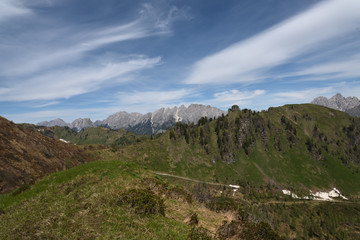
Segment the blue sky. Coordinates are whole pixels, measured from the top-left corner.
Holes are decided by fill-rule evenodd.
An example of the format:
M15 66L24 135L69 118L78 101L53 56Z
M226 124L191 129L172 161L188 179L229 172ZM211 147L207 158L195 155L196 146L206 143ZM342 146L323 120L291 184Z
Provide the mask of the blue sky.
M80 117L90 117L93 121L104 119L110 114L120 111L147 113L162 107L169 107L183 104L198 103L215 106L225 110L235 104L243 108L260 110L289 103L305 103L320 95L330 97L339 91L345 96L360 96L360 0L354 0L241 0L158 0L152 1L120 0L0 0L0 115L16 122L28 122L32 123L59 118L70 121Z

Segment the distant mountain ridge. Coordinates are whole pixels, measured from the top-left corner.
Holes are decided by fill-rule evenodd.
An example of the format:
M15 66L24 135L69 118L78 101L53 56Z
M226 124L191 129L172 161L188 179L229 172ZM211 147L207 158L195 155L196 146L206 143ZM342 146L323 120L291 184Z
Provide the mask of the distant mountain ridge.
M37 124L39 126L51 127L56 126L68 127L78 132L86 128L101 126L115 129L123 128L130 131L140 134L155 134L163 132L168 128L173 126L178 122L190 123L192 122L196 123L201 117L214 118L226 113L226 112L214 107L197 104L192 104L187 107L183 105L179 107L167 108L162 108L151 113L144 114L138 113L130 113L123 111L113 114L104 120L98 120L93 122L88 118L80 118L75 120L71 123L67 123L61 119L57 119L50 121L44 121Z
M314 99L311 103L314 104L323 106L348 113L353 116L355 116L349 112L348 112L349 110L357 107L360 106L360 100L356 97L344 97L339 93L338 93L329 99L325 97L321 96Z

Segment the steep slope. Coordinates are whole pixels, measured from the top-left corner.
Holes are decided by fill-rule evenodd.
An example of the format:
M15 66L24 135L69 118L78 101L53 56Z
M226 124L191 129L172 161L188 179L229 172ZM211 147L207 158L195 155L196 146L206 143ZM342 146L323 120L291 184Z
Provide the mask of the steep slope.
M311 103L314 104L323 106L331 108L337 110L342 111L346 111L350 109L360 105L360 100L356 97L344 97L339 93L338 93L329 99L325 97L321 96L314 99Z
M300 191L319 190L331 190L334 186L346 194L358 195L360 190L360 157L360 120L352 117L342 112L310 104L292 105L276 108L271 108L267 111L255 112L245 109L240 112L236 106L230 110L228 115L211 121L204 118L199 120L199 126L178 123L173 130L168 131L156 141L150 141L134 146L129 146L119 152L119 157L132 161L134 160L155 170L202 180L217 181L225 183L252 184L258 185L267 184L274 184L280 188L287 189L296 189Z
M46 137L39 133L20 125L13 124L4 118L0 117L0 192L6 192L24 184L28 184L40 178L49 173L57 171L77 165L90 160L90 157L79 147L61 142L61 141Z

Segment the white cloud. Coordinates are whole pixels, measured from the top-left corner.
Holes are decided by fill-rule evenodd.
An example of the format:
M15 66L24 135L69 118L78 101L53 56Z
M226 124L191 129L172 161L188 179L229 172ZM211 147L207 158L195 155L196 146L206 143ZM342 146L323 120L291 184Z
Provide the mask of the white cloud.
M0 88L0 101L15 101L38 100L48 100L64 98L68 98L72 96L90 92L98 89L104 85L109 80L116 81L117 83L123 81L122 79L127 79L126 76L131 73L153 67L160 63L161 59L160 57L154 58L147 58L143 57L122 62L108 63L107 64L76 68L69 68L41 75L25 80L18 84L15 84L6 88Z
M170 29L173 22L180 19L186 19L188 20L192 18L189 13L189 9L185 7L181 8L179 8L175 6L167 6L169 4L164 4L169 8L166 12L162 9L157 8L150 4L146 3L142 5L142 8L139 12L142 18L148 20L146 21L151 20L152 24L163 33L166 33L171 31Z
M207 100L206 103L215 106L223 108L228 108L232 106L233 105L245 106L251 104L252 100L253 99L265 94L266 92L265 90L245 91L234 90L230 90L228 91L220 92L214 94L214 98Z
M122 104L128 105L155 104L153 105L164 104L169 104L180 101L185 97L189 96L192 92L192 90L184 89L179 89L181 90L167 91L144 91L126 92L122 92L118 94L118 98L119 98Z
M129 79L129 75L161 64L161 57L149 57L136 54L121 54L120 50L114 49L109 53L102 48L110 44L134 40L151 36L163 34L170 30L171 23L185 14L183 10L172 7L163 13L163 15L155 14L156 9L147 4L135 20L123 24L103 27L88 25L69 25L65 27L54 19L52 21L53 28L49 29L41 15L36 16L36 22L41 24L32 30L26 29L14 31L5 38L0 38L0 88L0 101L54 100L71 97L100 89L104 85L114 85ZM9 9L20 1L4 1L8 4L1 3ZM99 51L96 58L92 57L93 51ZM45 1L36 1L38 5L45 4Z
M163 107L170 107L177 106L183 104L187 104L185 99L194 96L194 90L190 89L181 89L177 90L145 91L119 92L116 97L117 99L112 103L120 109L130 112L137 111L135 112L145 113L156 110Z
M325 80L332 79L347 78L356 77L360 76L360 55L357 55L342 61L338 61L321 64L308 68L294 74L298 76L305 75L312 75L308 77L309 80L314 79L312 76L317 76L316 80ZM324 76L321 78L322 75L326 75Z
M330 86L331 87L319 88L314 88L296 91L292 91L280 92L276 93L269 97L273 98L273 103L287 104L292 103L308 103L312 101L315 98L319 96L333 94L335 91L334 87Z
M251 99L260 95L262 95L266 92L263 90L255 90L254 92L250 92L246 91L247 92L241 92L238 90L229 90L231 91L226 91L214 94L216 100L227 101L239 101L244 100Z
M0 50L2 54L0 57L0 76L11 77L15 77L37 73L54 67L58 68L61 65L83 60L89 52L96 50L110 44L139 39L151 36L169 33L172 22L180 18L186 18L186 10L172 7L163 12L158 11L156 8L149 4L144 4L140 13L135 20L119 25L102 26L76 25L77 24L64 26L63 23L53 23L54 28L49 29L45 19L38 15L36 21L42 23L45 27L38 26L33 32L26 29L11 33L12 39L0 39Z
M40 111L34 111L21 113L9 114L2 114L4 117L17 123L22 123L24 122L36 124L37 123L45 120L49 120L53 119L60 118L67 122L71 122L75 119L80 118L91 118L93 121L105 119L105 118L110 115L120 110L117 108L111 107L103 108L88 108L64 109Z
M249 39L237 43L217 53L206 57L195 63L191 72L185 82L191 84L246 82L259 78L267 70L272 67L282 64L291 59L307 52L314 50L322 44L327 43L336 39L354 32L360 20L360 1L356 0L330 0L321 2L310 9L279 24Z
M24 42L24 44L18 45L7 46L6 52L10 52L10 54L1 59L2 65L0 66L1 74L9 77L27 75L48 69L55 66L57 67L63 64L67 64L81 60L86 53L94 50L108 44L125 41L133 40L146 37L153 34L153 29L146 29L140 21L135 21L125 25L113 27L109 27L103 30L87 30L79 33L77 28L55 32L44 34L44 38L36 42ZM65 35L58 40L54 39L58 34Z
M51 101L43 104L40 104L33 107L37 108L42 108L50 106L56 105L60 103L60 101Z
M22 1L16 0L1 0L0 3L0 22L16 17L28 15L32 13L32 11L24 6L23 7Z

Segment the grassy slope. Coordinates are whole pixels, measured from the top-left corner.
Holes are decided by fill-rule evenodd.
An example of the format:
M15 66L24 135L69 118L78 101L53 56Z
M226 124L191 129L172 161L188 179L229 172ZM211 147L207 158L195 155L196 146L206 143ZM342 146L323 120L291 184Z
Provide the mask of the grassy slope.
M214 130L217 121L210 122L210 154L206 153L203 146L199 144L198 139L192 144L187 144L185 140L181 135L175 140L170 140L168 132L155 141L148 141L118 149L118 156L129 161L136 161L154 170L172 173L177 175L186 176L201 180L218 181L226 183L238 183L242 181L249 181L253 184L258 185L269 183L275 183L280 187L296 189L329 190L333 187L337 187L346 194L358 194L360 190L360 183L359 165L350 161L344 164L341 159L356 159L357 152L351 152L352 147L343 128L351 125L353 120L359 125L359 119L352 118L344 113L319 106L306 104L302 105L290 105L278 108L274 108L268 112L262 112L255 115L262 119L265 126L269 121L272 129L267 129L267 150L259 134L252 125L248 130L255 138L249 148L249 155L245 154L243 149L234 149L235 161L226 165L220 157L217 145L217 136ZM285 126L281 122L282 115L296 130L295 139L293 145L289 141ZM250 114L241 112L231 112L228 118L231 125L236 117L241 116L245 119ZM315 146L313 151L322 151L320 154L309 151L306 142L309 138ZM319 133L323 133L327 138L326 142L318 137ZM276 149L277 141L281 146L281 150ZM313 132L316 125L317 132ZM236 130L231 129L232 133Z
M174 197L165 197L165 203L166 209L165 216L157 215L143 216L135 213L124 206L117 204L119 197L125 189L134 188L144 188L143 179L155 179L152 174L134 164L117 161L99 161L86 164L64 171L52 174L46 177L33 186L29 190L16 195L10 194L0 196L0 209L4 209L5 214L0 214L0 239L186 239L191 229L185 221L193 211L198 213L200 225L214 231L221 223L224 218L223 214L211 212L195 202L190 204L180 198Z
M88 128L80 132L75 132L69 128L63 127L56 127L58 126L52 128L58 138L64 139L74 144L101 144L110 146L111 144L123 145L135 142L139 140L147 138L147 136L136 135L136 134L123 129L114 130L102 127Z

